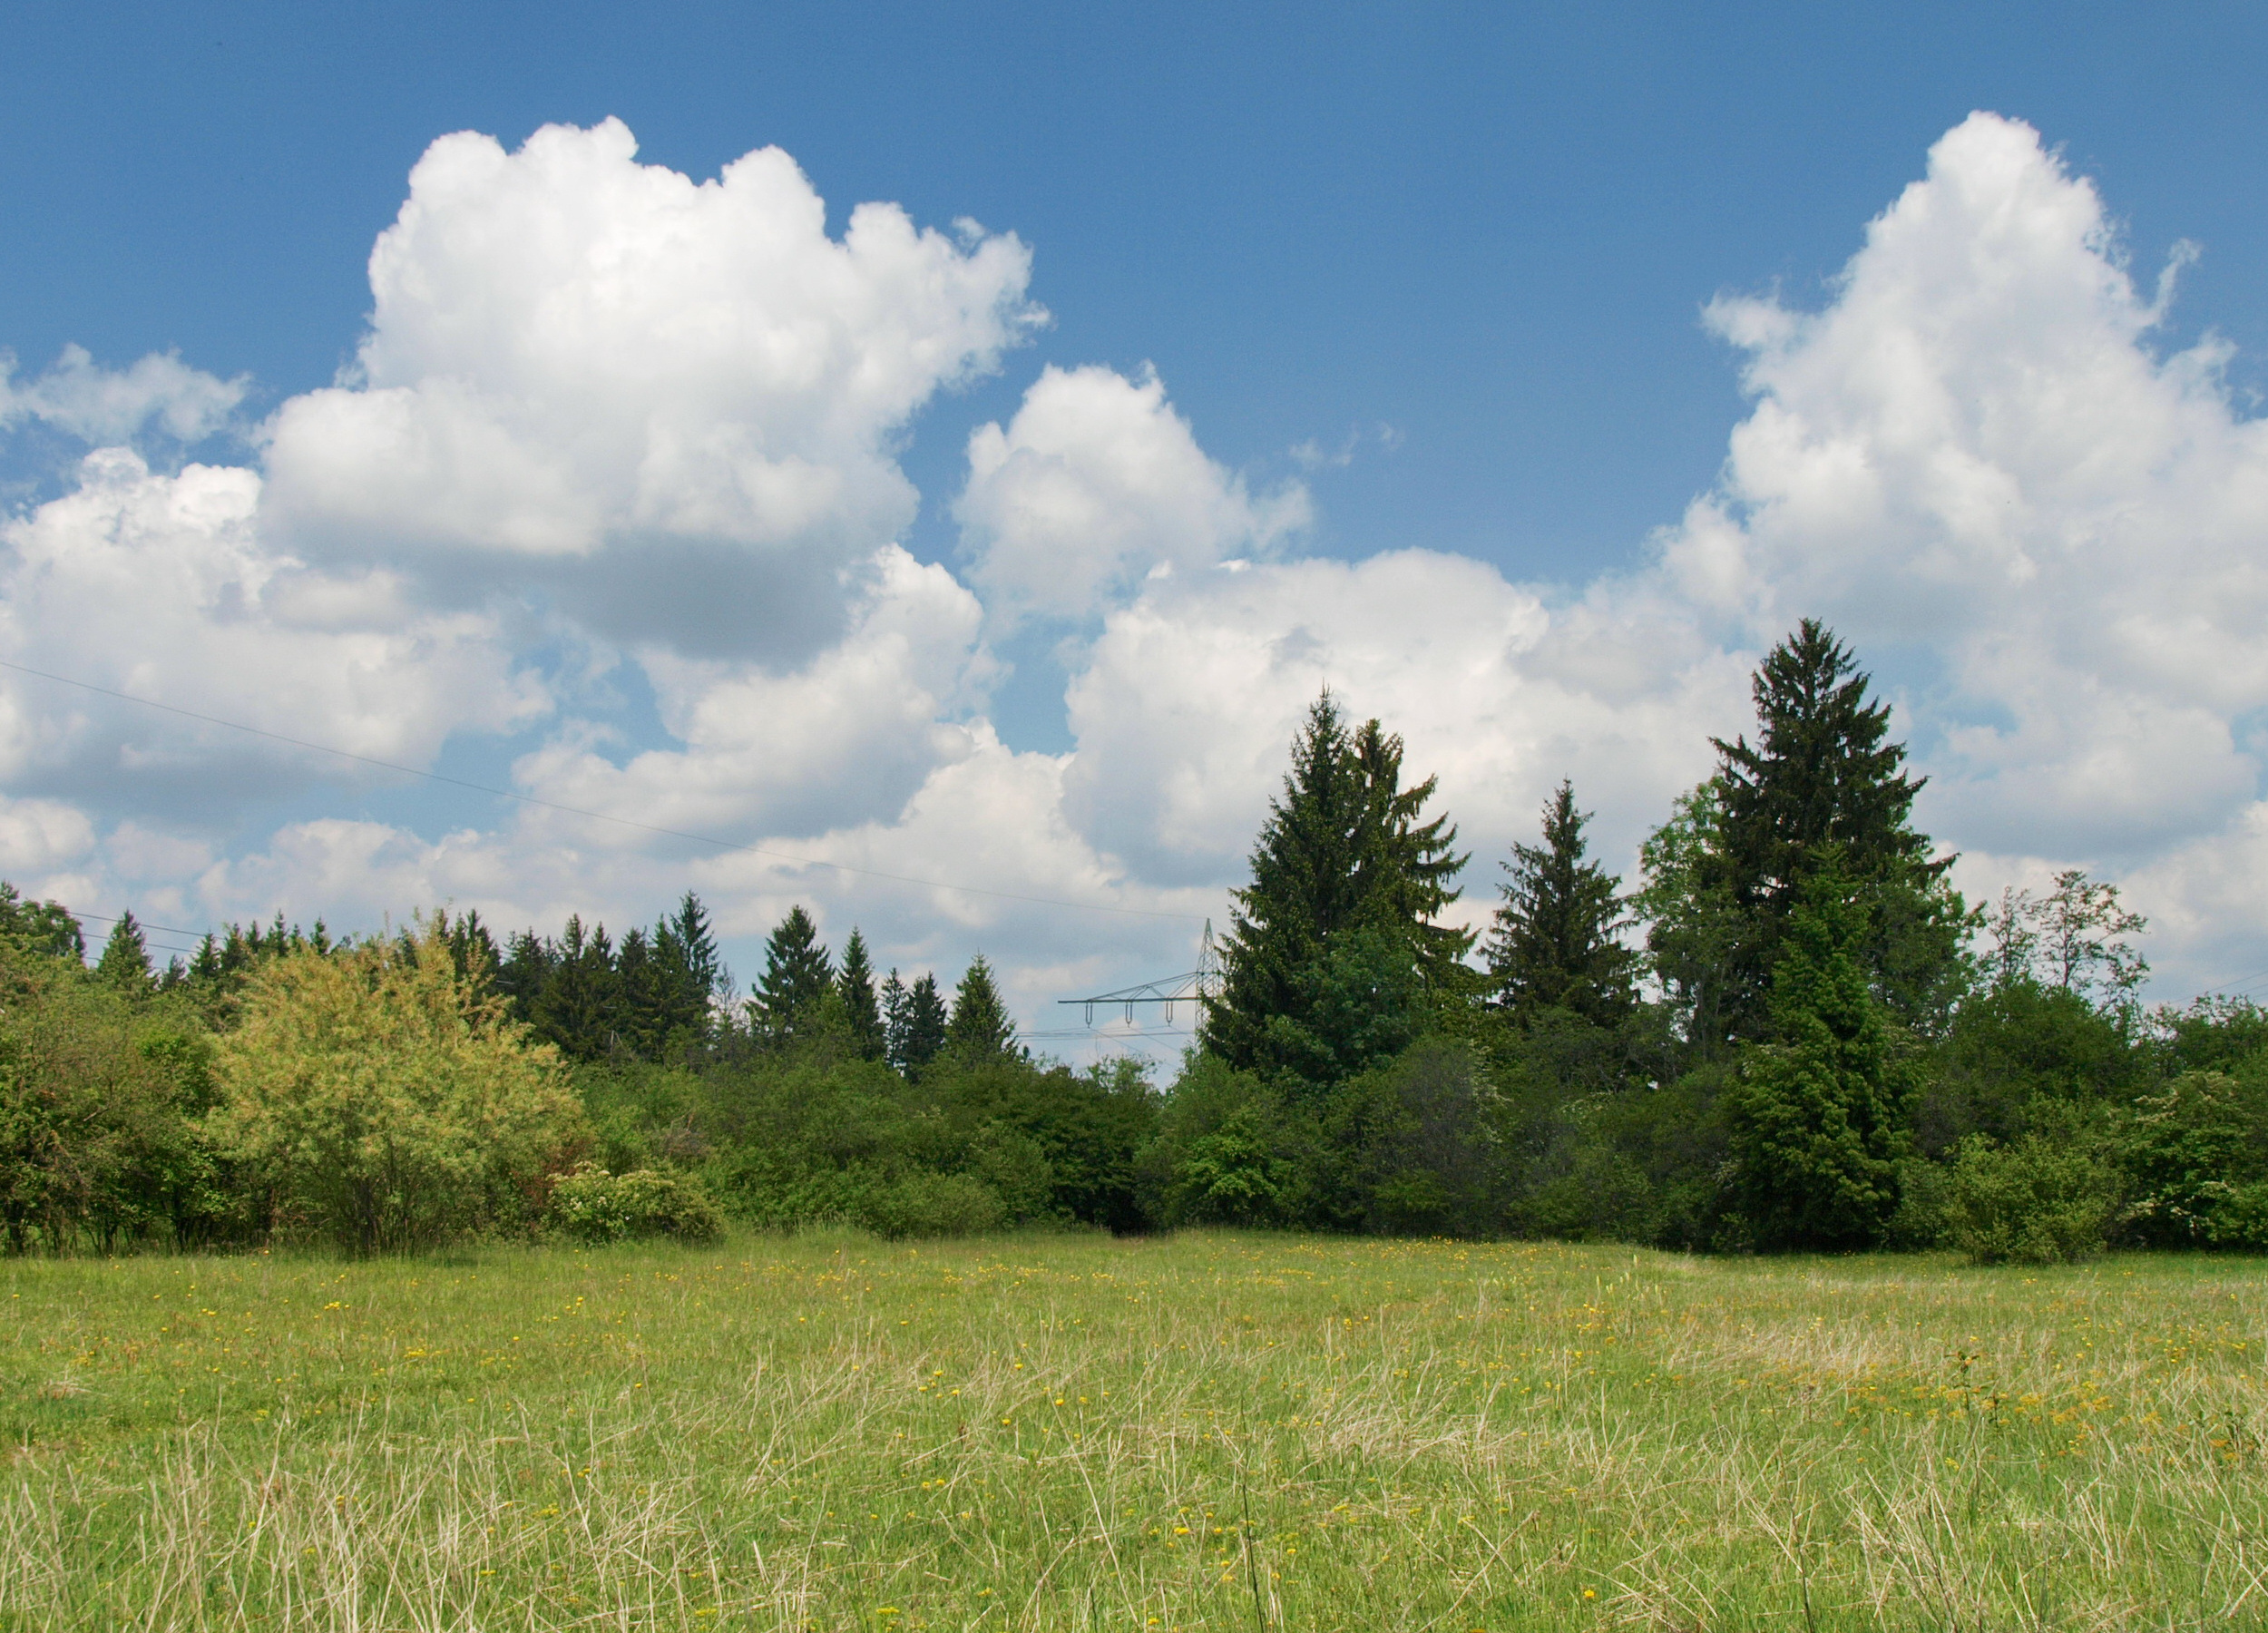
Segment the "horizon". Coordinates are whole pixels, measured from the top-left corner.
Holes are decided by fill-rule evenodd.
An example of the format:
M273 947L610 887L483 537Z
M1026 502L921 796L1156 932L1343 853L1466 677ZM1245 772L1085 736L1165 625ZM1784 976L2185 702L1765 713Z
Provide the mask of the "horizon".
M60 19L26 29L34 89L8 119L16 219L54 223L1 251L0 482L7 492L0 601L0 875L90 920L377 923L445 904L509 931L648 923L694 889L744 982L790 904L808 906L831 949L861 926L880 966L953 972L985 954L1028 1033L1070 999L1178 973L1226 903L1318 684L1401 735L1469 847L1463 922L1486 917L1499 862L1565 776L1627 885L1639 841L1749 722L1747 674L1800 615L1823 618L1872 675L1927 786L1916 812L1974 903L2083 866L2149 916L2154 1000L2258 988L2268 957L2260 544L2267 537L2268 223L2238 180L2266 132L2228 43L2263 25L2228 7L2156 28L2082 13L2036 50L2045 13L1927 14L1938 34L1763 12L1714 38L1664 8L1393 23L1250 8L1178 36L1170 18L840 24L809 7L757 23L682 7L630 43L584 11L515 56L532 13L310 24L251 5L192 21L122 8L89 50Z

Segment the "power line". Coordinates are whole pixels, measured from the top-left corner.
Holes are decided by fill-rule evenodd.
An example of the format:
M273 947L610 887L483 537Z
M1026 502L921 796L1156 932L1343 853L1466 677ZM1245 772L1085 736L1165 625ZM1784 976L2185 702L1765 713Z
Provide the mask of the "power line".
M1065 900L901 875L816 858L797 856L766 847L636 821L370 757L122 692L0 659L0 668L273 741L407 776L643 832L714 846L724 851L755 855L803 866L826 868L851 875L986 897L1083 911L1195 922L1198 914Z
M152 924L146 921L135 920L137 926L144 930L156 930L165 934L189 936L200 939L211 932L208 931L191 930ZM59 907L74 918L112 924L122 922L122 918L70 909L60 903L46 904Z

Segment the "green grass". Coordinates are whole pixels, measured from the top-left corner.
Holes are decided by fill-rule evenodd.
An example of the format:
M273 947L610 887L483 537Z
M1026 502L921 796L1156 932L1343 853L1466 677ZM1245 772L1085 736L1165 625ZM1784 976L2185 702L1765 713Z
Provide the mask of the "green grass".
M354 1263L279 1256L0 1264L6 1471L0 1491L0 1627L33 1628L2137 1628L2268 1625L2268 1297L2259 1261L2157 1257L2051 1272L1964 1269L1941 1259L1706 1261L1602 1247L1484 1246L1191 1234L1150 1242L1040 1237L903 1247L855 1237L736 1239L720 1249L492 1249L435 1260Z

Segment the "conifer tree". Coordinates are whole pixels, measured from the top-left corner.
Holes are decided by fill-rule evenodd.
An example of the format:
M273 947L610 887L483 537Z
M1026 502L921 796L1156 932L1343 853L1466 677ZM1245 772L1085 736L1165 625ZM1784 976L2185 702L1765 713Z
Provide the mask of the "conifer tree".
M933 974L924 973L908 989L894 968L884 985L886 1060L891 1066L910 1080L917 1076L944 1047L949 1016Z
M665 1044L699 1043L710 1034L714 1002L728 996L731 980L723 964L703 905L694 892L687 891L676 913L658 921L652 938L657 974L658 1029Z
M1635 1009L1634 954L1617 936L1625 924L1618 879L1589 859L1583 830L1589 816L1576 808L1570 782L1564 780L1542 810L1542 846L1515 845L1487 953L1498 1002L1523 1021L1547 1010L1559 1010L1601 1026L1617 1026Z
M644 929L634 925L625 933L616 951L615 968L617 996L615 1028L620 1043L642 1059L658 1059L665 1035L661 1017L663 973L656 958L653 944Z
M859 929L855 926L846 944L836 983L854 1051L862 1059L875 1060L885 1059L886 1041L883 1012L879 1003L868 950Z
M1437 791L1437 776L1405 789L1400 786L1404 747L1400 736L1385 734L1374 718L1352 733L1351 747L1363 780L1365 797L1363 869L1367 920L1414 934L1420 967L1428 983L1445 985L1475 944L1474 932L1432 922L1461 894L1452 883L1471 858L1453 851L1457 830L1444 814L1422 822L1422 808Z
M596 1061L610 1053L618 1032L620 993L611 941L602 924L586 931L578 914L570 916L560 941L551 948L549 975L533 1002L535 1031L572 1058Z
M115 924L94 969L98 978L121 991L138 995L152 991L154 983L145 939L131 910L125 910Z
M1911 806L1924 781L1904 773L1905 747L1887 739L1890 709L1868 700L1869 681L1848 650L1817 620L1807 619L1767 655L1752 681L1759 727L1757 741L1712 739L1720 755L1714 860L1720 887L1733 905L1738 924L1722 976L1725 1022L1735 1040L1769 1034L1773 973L1814 857L1833 846L1867 899L1868 943L1857 954L1871 983L1911 1022L1921 1022L1949 1002L1969 924L1965 908L1943 880L1952 858L1931 860L1930 838L1910 826Z
M446 947L458 978L474 983L476 991L484 996L492 989L503 959L493 936L474 908L451 917L445 909L437 909L432 917L442 944ZM406 929L405 937L414 946L417 939Z
M808 913L797 904L771 934L766 945L766 966L749 1007L765 1035L775 1043L786 1043L808 1034L834 978L831 961Z
M1317 1087L1373 1063L1379 1052L1413 1035L1413 1017L1378 1013L1380 1005L1408 1009L1429 983L1445 985L1472 937L1430 922L1457 896L1448 883L1467 859L1452 853L1455 832L1442 818L1419 819L1436 786L1432 778L1404 790L1400 785L1403 745L1371 721L1352 732L1327 690L1315 704L1293 745L1292 767L1251 854L1251 885L1234 892L1231 930L1221 944L1222 991L1207 1001L1201 1032L1206 1047L1238 1069L1284 1073Z
M1837 851L1828 846L1804 870L1803 895L1788 917L1785 950L1774 971L1772 1013L1777 1042L1752 1047L1725 1105L1738 1205L1760 1247L1843 1249L1879 1245L1899 1201L1896 1159L1904 1152L1912 1112L1912 1092L1860 962L1867 930L1864 895Z
M533 1026L543 992L555 969L557 961L553 944L530 927L509 936L496 977L496 989L506 1000L513 1019ZM233 946L220 956L223 967L229 967Z
M957 987L946 1029L946 1045L960 1059L972 1062L1003 1058L1015 1052L1015 1029L1002 1001L987 961L981 954L974 958Z

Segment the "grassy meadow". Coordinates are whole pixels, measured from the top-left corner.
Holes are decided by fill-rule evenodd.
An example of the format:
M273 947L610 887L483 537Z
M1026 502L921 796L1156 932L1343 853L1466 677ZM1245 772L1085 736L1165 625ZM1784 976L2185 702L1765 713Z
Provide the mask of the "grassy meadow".
M306 1256L0 1263L7 1470L0 1496L0 1627L10 1628L2149 1628L2268 1625L2268 1294L2258 1260L2153 1257L2050 1271L1966 1268L1931 1258L1699 1260L1622 1247L1406 1242L1193 1233L1144 1241L1053 1236L892 1247L864 1237L735 1237L721 1247L491 1248L434 1259L349 1262Z

